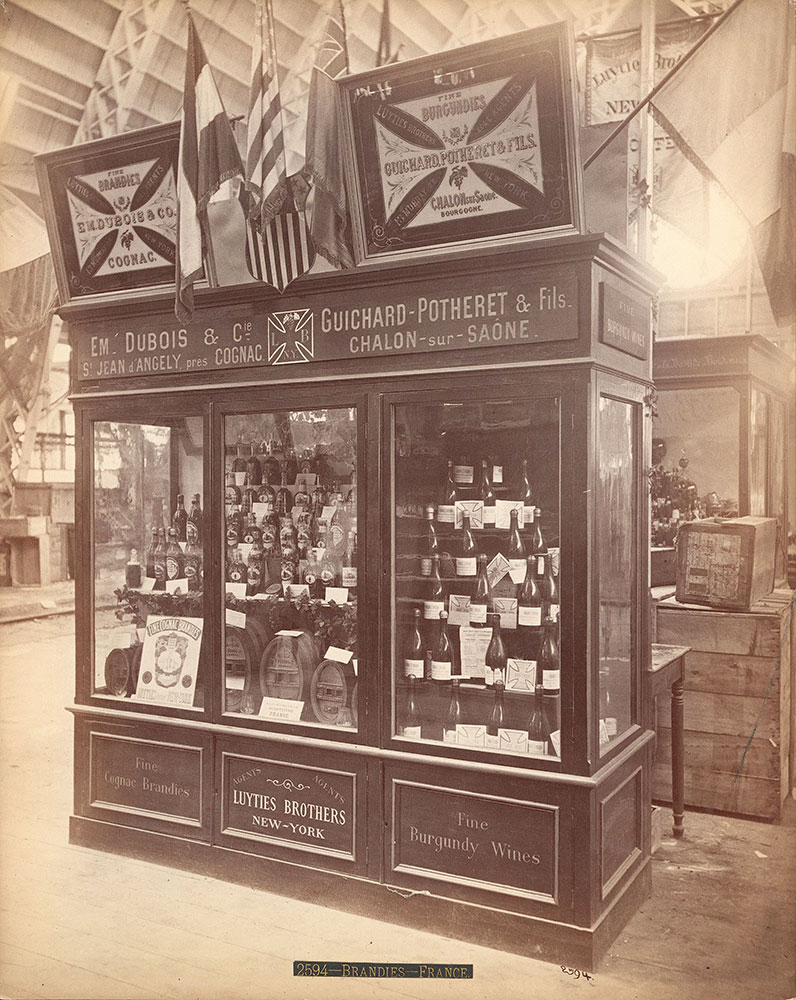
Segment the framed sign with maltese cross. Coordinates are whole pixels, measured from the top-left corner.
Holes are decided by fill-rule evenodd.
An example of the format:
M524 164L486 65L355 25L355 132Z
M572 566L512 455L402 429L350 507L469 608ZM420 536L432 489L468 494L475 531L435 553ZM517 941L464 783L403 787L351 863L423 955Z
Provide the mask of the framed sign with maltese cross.
M310 308L271 313L268 318L268 360L271 365L302 363L314 360L313 314Z
M582 232L582 204L574 109L573 40L570 27L564 22L347 77L341 80L349 143L349 176L355 219L354 231L358 260L445 249L452 244L485 245L509 238L538 238Z

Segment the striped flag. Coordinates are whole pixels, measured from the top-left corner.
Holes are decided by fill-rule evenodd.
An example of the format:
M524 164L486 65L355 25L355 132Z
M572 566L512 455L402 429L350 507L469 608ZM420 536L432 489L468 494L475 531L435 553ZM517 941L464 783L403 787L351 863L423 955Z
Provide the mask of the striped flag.
M348 72L348 60L345 25L341 0L333 0L324 36L318 51L312 75L309 93L305 175L314 183L314 201L311 226L312 238L318 252L333 265L346 268L354 266L342 149L342 140L340 94L336 79Z
M247 132L246 187L248 198L248 218L246 248L247 267L254 278L269 284L283 292L289 283L309 270L315 259L315 250L308 232L303 207L299 209L287 177L281 107L278 84L278 67L275 50L271 0L255 0L255 34L252 55L252 68Z
M207 204L223 183L236 176L243 176L243 166L233 133L189 9L185 7L188 20L188 41L179 151L177 245L175 276L175 314L182 322L191 318L194 305L193 287L195 280L201 277L206 259L211 285L215 281L207 230Z

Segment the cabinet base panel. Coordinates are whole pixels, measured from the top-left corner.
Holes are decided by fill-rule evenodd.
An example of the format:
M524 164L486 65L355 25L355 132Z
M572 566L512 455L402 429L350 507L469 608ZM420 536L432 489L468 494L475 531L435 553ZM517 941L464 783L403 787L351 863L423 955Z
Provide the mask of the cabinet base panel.
M253 855L223 847L79 817L70 816L70 844L125 856L247 886L311 903L446 936L488 948L514 953L587 971L594 970L628 920L651 893L651 863L648 858L615 901L592 927L579 927L422 893L406 896L406 890L359 878Z

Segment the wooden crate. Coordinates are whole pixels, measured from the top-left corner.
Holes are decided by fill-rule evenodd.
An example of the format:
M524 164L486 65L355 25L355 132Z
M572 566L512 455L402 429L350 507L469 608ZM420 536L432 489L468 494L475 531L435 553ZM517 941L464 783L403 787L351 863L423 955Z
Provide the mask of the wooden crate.
M775 820L781 819L782 802L790 790L790 777L796 778L790 739L794 725L791 695L794 664L793 592L777 589L746 612L718 610L683 604L670 597L657 606L657 642L692 647L685 659L684 700L685 756L685 805ZM653 797L665 799L671 798L671 740L669 700L660 698L657 707L658 744L653 779Z
M694 521L683 524L678 534L677 553L676 596L678 600L725 609L746 610L773 591L774 586L777 533L777 521L773 518L747 516L723 521Z

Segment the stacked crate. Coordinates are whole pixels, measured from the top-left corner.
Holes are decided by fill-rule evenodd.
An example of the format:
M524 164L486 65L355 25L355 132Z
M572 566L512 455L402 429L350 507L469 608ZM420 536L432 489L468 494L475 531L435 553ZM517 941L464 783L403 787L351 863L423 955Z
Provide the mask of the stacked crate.
M779 821L783 802L790 789L789 775L796 779L796 768L789 759L792 732L796 727L793 715L791 673L794 663L794 592L777 589L745 611L727 611L680 603L670 597L657 606L657 640L661 643L692 647L685 659L684 700L685 754L685 803L690 806ZM657 718L658 744L653 779L653 797L671 799L671 728L668 699L658 699Z

